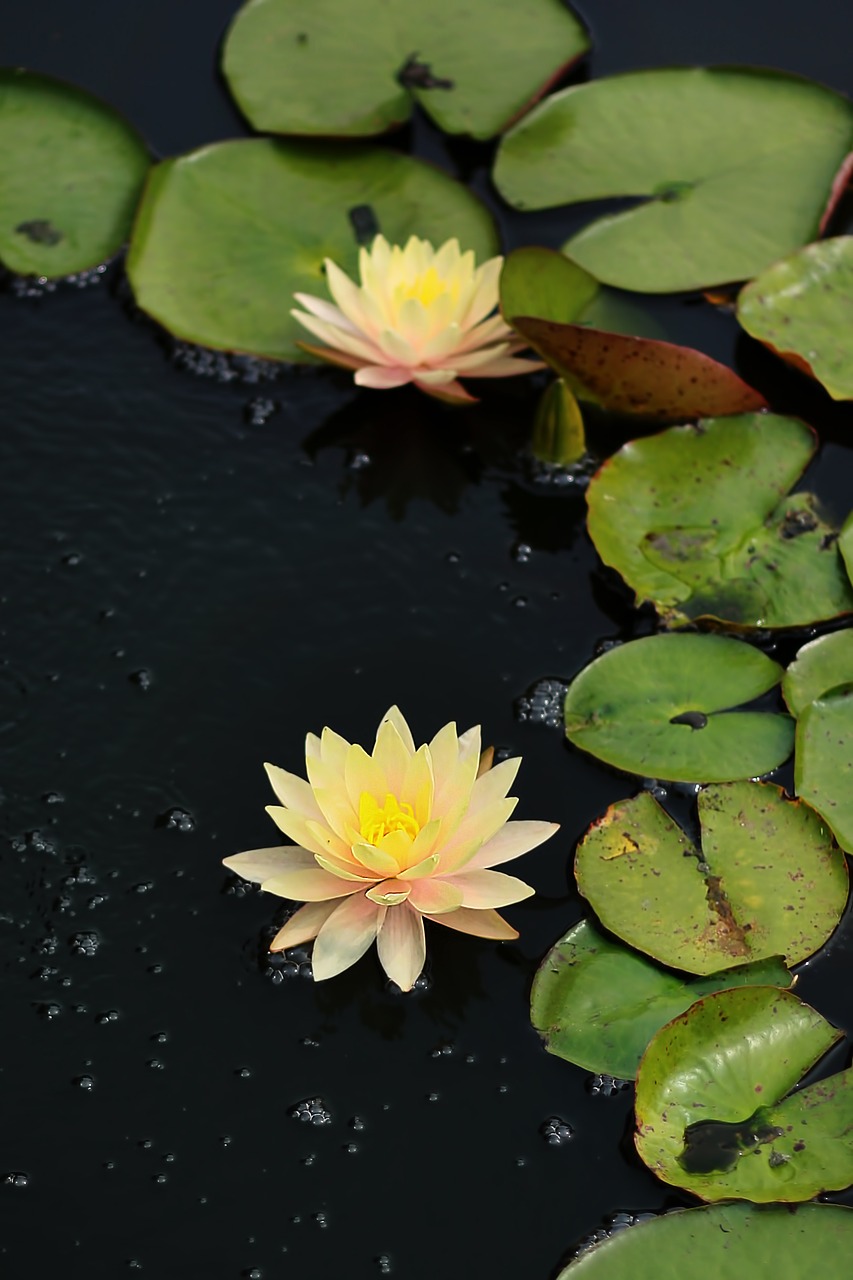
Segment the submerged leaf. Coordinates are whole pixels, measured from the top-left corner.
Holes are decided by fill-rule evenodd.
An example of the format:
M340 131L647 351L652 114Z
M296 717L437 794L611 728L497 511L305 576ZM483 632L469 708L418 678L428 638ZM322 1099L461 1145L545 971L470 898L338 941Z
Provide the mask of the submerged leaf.
M606 927L629 944L665 964L694 974L715 974L729 967L782 955L791 966L814 954L837 927L848 897L847 864L818 815L799 800L788 800L779 787L764 783L738 782L704 788L697 799L702 843L699 849L647 791L614 805L590 829L577 848L575 871L578 886Z
M841 96L808 80L771 71L724 68L669 68L618 75L573 87L551 96L508 133L499 148L494 177L500 193L517 209L536 209L615 196L636 197L636 207L598 219L562 246L576 262L603 283L654 293L702 288L752 278L777 259L816 237L835 179L853 145L853 107Z

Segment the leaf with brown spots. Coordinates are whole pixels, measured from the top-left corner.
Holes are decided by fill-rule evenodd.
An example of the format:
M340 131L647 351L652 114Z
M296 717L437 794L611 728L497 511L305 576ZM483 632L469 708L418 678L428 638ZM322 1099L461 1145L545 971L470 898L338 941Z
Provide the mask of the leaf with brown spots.
M663 422L684 421L704 416L721 416L759 410L768 407L764 398L727 367L695 349L655 339L626 336L576 324L564 324L528 316L513 316L509 322L559 374L567 379L578 397L596 404L609 411Z
M705 787L697 799L702 842L699 849L647 791L614 805L589 830L577 849L575 871L578 886L606 927L632 946L659 961L689 973L712 974L731 966L782 955L790 965L798 963L817 950L837 927L848 896L847 864L818 815L802 801L788 799L780 788L767 783L735 782Z

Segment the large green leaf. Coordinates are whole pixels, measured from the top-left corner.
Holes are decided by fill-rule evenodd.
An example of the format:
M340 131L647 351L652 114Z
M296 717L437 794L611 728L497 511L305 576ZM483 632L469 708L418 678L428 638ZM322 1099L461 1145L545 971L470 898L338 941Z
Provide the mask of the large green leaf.
M624 288L655 293L698 288L752 278L773 262L816 237L838 171L853 145L853 108L845 99L817 84L778 72L724 68L671 68L620 75L573 87L550 97L508 133L500 145L494 179L502 195L516 208L533 209L616 196L637 197L637 207L595 221L563 246L573 259L601 281Z
M140 136L111 109L82 90L53 79L20 69L0 69L0 262L15 272L56 278L92 267L112 257L125 243L150 159Z
M500 278L500 308L508 323L513 323L515 317L532 316L561 323L569 323L580 318L599 293L599 286L595 278L557 251L538 246L518 248L508 255L503 265Z
M811 244L765 270L740 293L737 310L738 319L745 330L791 363L814 376L836 400L853 400L853 237L846 236Z
M586 920L573 927L548 953L535 976L531 996L531 1018L548 1051L591 1071L628 1079L633 1078L648 1042L658 1029L702 996L721 989L752 984L791 985L791 975L778 957L721 971L711 977L687 979L663 969L637 953L603 936Z
M847 630L820 637L801 648L785 674L783 692L787 704L797 719L795 751L795 786L798 794L805 798L821 815L833 831L842 848L853 854L853 631Z
M702 847L696 846L647 791L614 805L590 829L577 848L575 870L578 886L606 927L629 944L664 963L692 974L712 974L735 965L782 955L791 966L813 954L834 931L845 909L848 891L847 864L823 822L807 804L786 798L780 788L766 783L736 782L705 787L697 797Z
M781 678L783 669L752 646L727 637L708 635L664 634L632 641L605 652L577 676L567 691L564 710L567 737L574 744L617 768L642 775L687 782L723 781L757 776L771 771L785 760L793 746L793 723L787 716L764 712L731 710L768 692Z
M853 1068L791 1094L800 1079L842 1035L833 1026L791 992L769 987L747 987L708 995L669 1023L653 1038L640 1064L636 1093L636 1147L642 1159L662 1180L688 1189L705 1200L747 1199L756 1203L803 1201L829 1190L842 1189L853 1183Z
M414 232L438 244L455 235L482 260L497 251L496 234L490 214L466 189L430 165L389 150L356 145L288 143L259 139L220 143L160 164L151 173L135 227L127 267L138 304L177 337L211 347L291 361L308 359L294 344L307 336L290 313L294 290L327 297L322 264L327 256L354 275L358 256L358 213L367 210L374 226L393 242L401 242Z
M522 7L513 0L433 0L428 4L406 0L256 0L251 0L240 9L227 35L223 55L224 74L242 110L257 129L298 135L365 136L380 133L407 120L415 100L445 132L491 138L520 114L589 46L585 29L560 0L530 0Z
M795 1210L733 1203L675 1211L615 1234L582 1253L559 1275L558 1280L683 1280L695 1274L704 1280L799 1280L812 1275L823 1280L848 1280L853 1249L853 1209L836 1205L805 1204Z
M822 518L814 498L809 493L785 496L813 457L817 443L813 430L798 420L764 413L701 421L627 443L604 464L588 486L588 531L604 562L615 568L643 601L651 601L670 625L681 625L699 618L711 618L738 628L803 627L853 610L853 590L838 548L836 533Z

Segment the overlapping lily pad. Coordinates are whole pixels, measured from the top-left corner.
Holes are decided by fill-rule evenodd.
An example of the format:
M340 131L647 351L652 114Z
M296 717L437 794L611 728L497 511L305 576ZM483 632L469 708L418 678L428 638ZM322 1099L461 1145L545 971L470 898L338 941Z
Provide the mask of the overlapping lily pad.
M632 641L605 652L577 676L567 691L564 710L567 739L612 766L641 775L687 782L724 781L769 773L786 759L793 747L793 723L787 716L763 711L733 709L766 693L781 680L782 668L752 646L727 637L710 635L664 634Z
M651 601L671 626L707 617L741 629L801 627L853 611L853 590L837 544L837 532L824 520L812 494L786 495L815 454L815 433L801 421L763 413L705 420L694 426L680 426L627 444L607 461L590 483L587 496L589 533L604 562L617 569L641 601Z
M853 511L851 511L842 527L839 539L839 548L849 578L853 583Z
M698 849L648 791L614 805L590 829L577 848L575 871L578 886L606 927L635 948L670 966L704 976L737 965L782 955L790 966L812 955L835 930L846 905L848 885L847 863L821 819L806 803L787 799L780 788L767 783L737 782L705 787L697 797L702 844Z
M751 1280L800 1280L812 1271L823 1280L847 1280L853 1248L853 1208L836 1205L806 1204L794 1210L733 1203L676 1211L614 1234L581 1254L558 1276L558 1280L679 1280L698 1272L702 1280L732 1280L736 1277L747 1277Z
M234 95L249 120L259 130L299 135L370 136L407 121L416 101L442 130L491 138L524 111L588 46L587 31L561 0L530 0L522 7L513 0L431 0L430 5L401 0L250 0L238 13L226 37L222 67Z
M700 288L751 278L786 254L816 238L835 178L853 144L853 108L844 98L815 83L777 72L726 68L670 68L619 75L566 89L545 101L505 136L496 161L495 181L502 195L517 209L536 209L608 197L636 197L637 206L599 219L570 239L563 249L598 280L623 288L654 293Z
M783 692L788 705L797 718L795 757L795 788L822 816L833 831L842 848L853 854L853 631L846 630L819 638L803 647L785 674Z
M844 236L809 245L770 267L743 289L738 299L737 318L747 332L796 366L819 380L835 400L853 400L853 236Z
M309 359L295 344L307 335L289 313L296 290L327 297L322 264L327 256L355 276L361 226L366 219L392 242L403 242L414 232L439 244L454 235L481 260L497 251L496 233L490 214L466 189L430 165L392 151L372 147L278 142L261 139L220 143L160 164L151 173L135 227L127 267L138 304L177 337L210 347L296 362Z
M755 1203L805 1201L825 1191L842 1189L853 1183L853 1068L791 1094L803 1075L842 1037L840 1032L791 992L769 987L747 987L708 995L661 1029L651 1042L640 1064L636 1096L636 1147L642 1159L663 1181L683 1187L706 1200L747 1199Z
M769 984L787 988L793 979L780 958L730 968L707 978L687 979L659 967L641 955L605 937L585 920L571 929L550 951L537 972L531 995L531 1018L548 1051L591 1071L626 1079L633 1078L648 1042L664 1024L709 992L742 985Z
M65 83L21 69L0 69L0 261L14 272L50 277L63 276L96 266L114 256L128 238L132 219L149 163L147 149L138 134L109 107L83 91Z

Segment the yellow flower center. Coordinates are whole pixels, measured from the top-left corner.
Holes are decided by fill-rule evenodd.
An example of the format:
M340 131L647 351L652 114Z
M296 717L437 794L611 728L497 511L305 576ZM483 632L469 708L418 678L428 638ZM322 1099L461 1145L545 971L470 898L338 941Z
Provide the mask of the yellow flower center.
M400 804L396 796L390 793L386 794L384 805L380 806L376 799L368 792L363 792L360 797L359 806L359 818L360 832L366 843L377 846L383 837L393 832L402 830L414 840L420 830L420 826L415 816L411 805L407 803Z
M456 280L450 281L438 273L433 265L406 285L402 286L401 291L403 298L413 298L419 300L425 307L429 307L438 297L446 293L450 293L454 303L458 300L459 284Z

